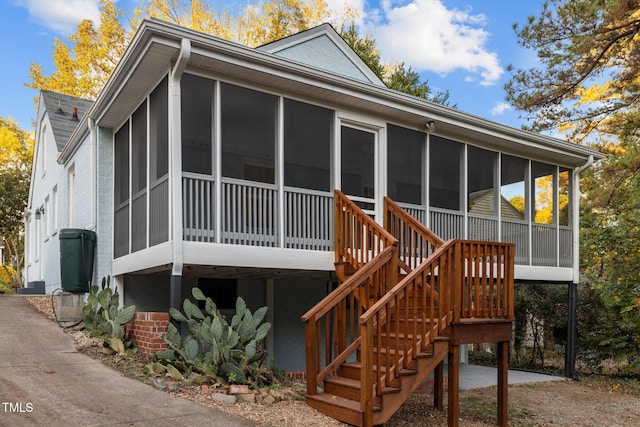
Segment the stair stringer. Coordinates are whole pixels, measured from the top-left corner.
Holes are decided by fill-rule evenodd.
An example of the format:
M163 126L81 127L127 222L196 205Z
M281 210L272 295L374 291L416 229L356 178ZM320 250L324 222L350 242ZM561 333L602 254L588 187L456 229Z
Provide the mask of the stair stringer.
M416 364L416 375L402 376L400 378L401 384L397 393L388 393L382 395L381 411L374 411L373 415L374 425L382 424L389 420L398 410L402 405L428 377L443 360L447 357L449 349L449 339L437 339L433 344L433 354L426 357L422 356L418 356L415 360Z

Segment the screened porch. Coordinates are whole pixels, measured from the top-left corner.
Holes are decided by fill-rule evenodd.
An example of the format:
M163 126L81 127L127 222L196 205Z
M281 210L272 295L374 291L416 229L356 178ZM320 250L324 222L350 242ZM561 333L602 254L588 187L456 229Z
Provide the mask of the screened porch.
M187 73L181 78L180 138L178 142L181 161L181 174L172 174L169 164L168 88L165 77L114 135L114 259L175 239L196 242L333 252L333 188L339 188L375 219L381 213L382 199L386 194L444 239L455 238L516 243L516 264L551 267L572 267L571 193L572 168L533 160L502 151L413 128L347 114L329 107ZM171 237L169 194L177 194L182 235ZM180 176L180 182L174 182L171 176Z

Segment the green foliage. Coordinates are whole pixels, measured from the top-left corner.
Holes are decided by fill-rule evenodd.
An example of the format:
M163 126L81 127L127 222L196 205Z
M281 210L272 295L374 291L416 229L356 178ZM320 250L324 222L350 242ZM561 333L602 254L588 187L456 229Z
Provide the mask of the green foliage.
M119 295L116 289L115 293L110 287L110 277L106 277L102 279L101 287L92 284L86 305L82 308L85 327L90 331L93 336L99 336L104 337L105 346L109 347L117 353L124 353L129 343L124 341L124 326L133 319L136 309L135 305L124 307L119 307Z
M544 367L547 350L553 350L552 344L564 345L565 334L567 321L567 300L568 290L566 286L554 284L535 284L524 283L515 285L514 306L515 315L514 330L514 345L515 363L522 367L535 368ZM530 352L526 351L527 347L532 347Z
M0 265L4 264L7 268L0 275L9 274L2 279L12 288L22 287L22 270L24 263L24 216L27 205L33 149L33 135L20 128L13 119L0 118L0 245L4 246L4 260L0 259Z
M539 14L530 17L524 26L513 25L520 44L537 52L540 67L517 70L509 66L513 78L505 87L508 100L534 120L534 129L552 129L558 126L570 131L569 136L574 141L583 141L595 132L615 134L624 126L630 126L637 130L640 125L640 117L638 109L640 62L639 38L640 22L638 0L610 0L604 1L582 0L545 0Z
M262 323L267 311L267 307L260 308L253 313L247 308L244 300L239 297L236 302L236 313L229 324L221 314L211 298L205 297L199 288L193 288L192 293L194 300L205 302L205 313L189 299L184 299L182 312L174 308L169 309L172 318L187 325L190 333L183 338L178 330L173 324L169 324L168 331L165 340L169 346L168 350L156 353L155 359L168 369L176 369L192 383L194 378L198 380L209 379L230 383L250 384L256 387L272 384L275 380L273 373L263 365L267 355L262 344L271 326L268 322ZM158 366L150 367L149 371L154 372L158 370Z
M640 303L640 140L637 136L621 134L621 142L617 149L586 174L581 185L586 194L581 211L581 268L593 306L593 316L586 336L584 349L594 362L608 358L625 359L632 372L640 373Z

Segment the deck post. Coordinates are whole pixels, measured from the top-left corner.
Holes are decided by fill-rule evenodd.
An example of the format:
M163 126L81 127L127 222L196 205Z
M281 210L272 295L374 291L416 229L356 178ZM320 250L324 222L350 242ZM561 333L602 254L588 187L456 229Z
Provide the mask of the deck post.
M497 424L504 427L508 426L508 357L509 341L501 341L497 343L498 374L497 401L498 409Z
M433 385L434 389L433 391L434 395L434 407L438 410L442 411L444 408L444 360L442 360L436 367L434 371L434 381Z
M448 427L458 427L459 423L459 345L450 345L448 356Z

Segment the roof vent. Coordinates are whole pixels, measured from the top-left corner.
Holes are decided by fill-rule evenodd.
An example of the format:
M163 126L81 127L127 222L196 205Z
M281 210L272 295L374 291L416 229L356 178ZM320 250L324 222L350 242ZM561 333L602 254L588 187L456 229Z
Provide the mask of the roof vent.
M78 116L78 109L77 107L73 107L72 110L72 117L69 119L72 121L79 121Z
M58 107L56 111L57 114L65 114L63 110L62 111L61 100L59 100L58 103Z

